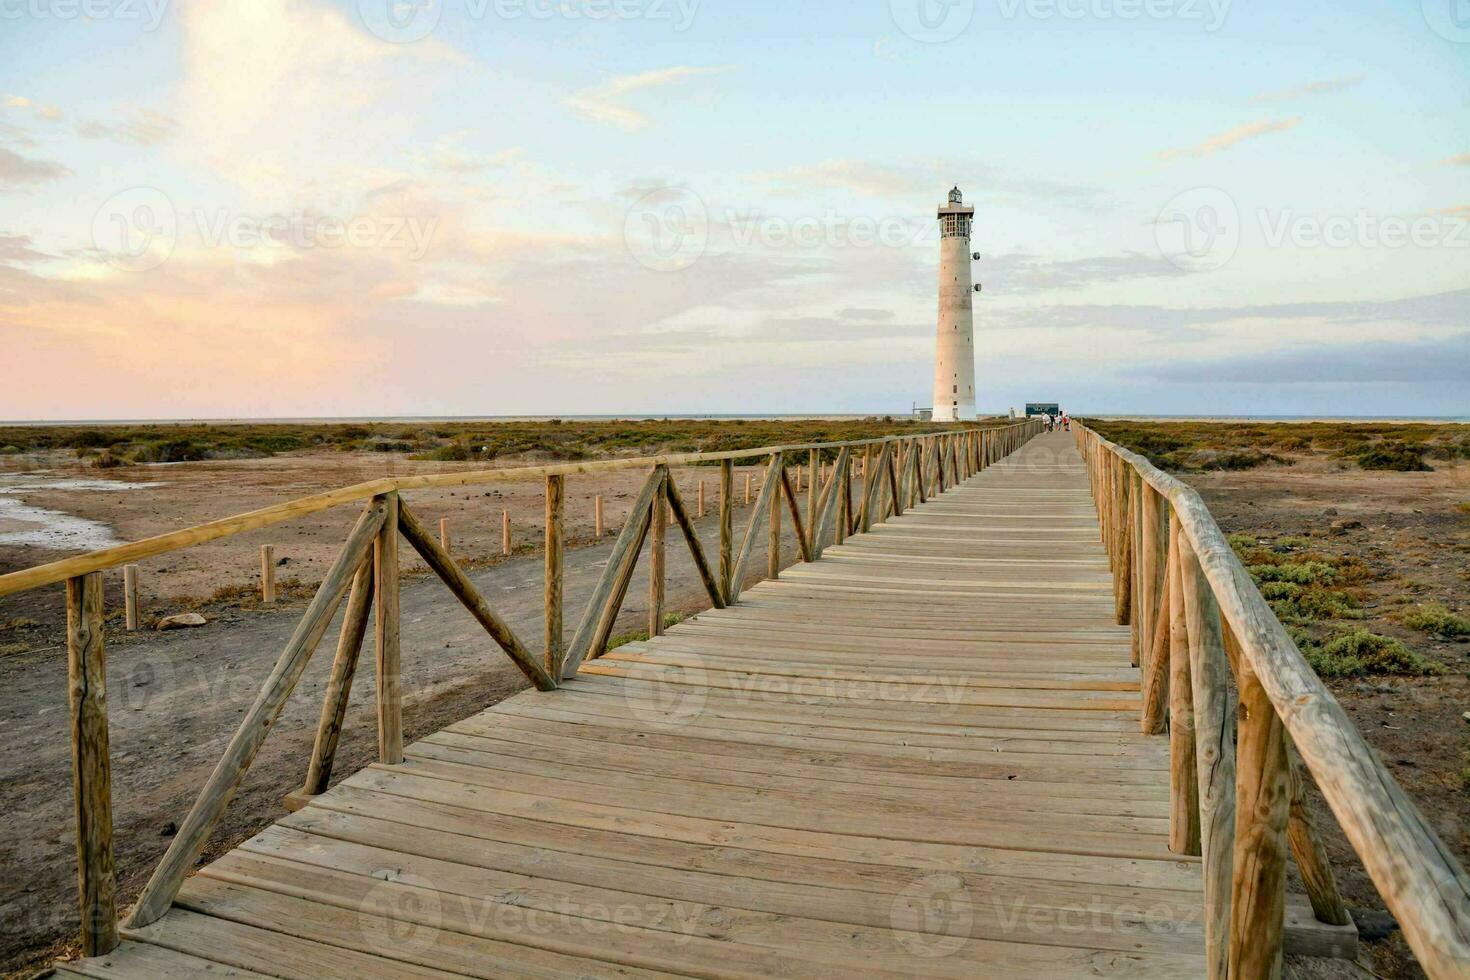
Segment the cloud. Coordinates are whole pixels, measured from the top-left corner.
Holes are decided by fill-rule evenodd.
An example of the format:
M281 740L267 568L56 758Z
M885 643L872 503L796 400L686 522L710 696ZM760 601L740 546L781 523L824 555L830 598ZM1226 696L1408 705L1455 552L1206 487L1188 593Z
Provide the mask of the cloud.
M1445 165L1462 166L1470 166L1470 152L1450 156L1440 162Z
M945 191L958 181L968 201L1001 198L1037 200L1074 206L1095 203L1103 196L1098 188L1027 176L1015 177L981 161L937 158L882 164L847 158L794 166L786 170L751 174L749 179L761 183L776 194L807 196L816 191L837 189L861 197L912 202L915 198L941 200Z
M1253 103L1291 101L1305 96L1337 92L1354 86L1365 80L1363 75L1350 75L1306 83L1295 87L1257 95L1252 98Z
M359 177L379 164L415 130L424 104L443 98L446 90L472 87L477 80L467 72L468 59L442 42L430 37L412 44L383 44L337 5L313 5L292 0L252 0L248 3L180 4L182 78L176 103L183 138L180 156L241 189L279 203L313 184L345 193L361 189ZM364 180L382 184L381 174L367 174Z
M23 96L12 94L6 94L4 97L4 106L8 108L25 108L31 106L31 101L27 98Z
M1447 337L1406 341L1377 341L1328 347L1315 343L1217 360L1157 363L1140 367L1143 374L1162 381L1261 384L1410 383L1454 382L1462 386L1470 379L1470 332Z
M71 175L72 171L64 165L50 161L36 160L24 157L4 147L0 147L0 192L8 192L63 178Z
M1470 288L1440 293L1380 300L1325 301L1208 307L1171 307L1143 304L1079 304L986 306L984 316L990 320L1017 329L1047 328L1068 329L1107 329L1167 334L1247 321L1316 321L1336 328L1374 326L1410 327L1430 330L1459 329L1470 323Z
M15 263L49 261L56 257L35 250L32 246L32 239L28 236L18 235L14 236L0 235L0 263Z
M1265 118L1234 127L1222 133L1210 137L1201 143L1192 147L1163 150L1156 154L1158 159L1167 160L1188 156L1200 158L1210 156L1243 141L1265 135L1289 131L1301 123L1301 117L1291 117L1286 119L1274 120Z
M999 286L1001 292L1008 295L1043 290L1076 288L1088 285L1144 278L1170 278L1191 274L1161 256L1135 252L1127 252L1116 256L1096 256L1060 260L1022 253L987 256L977 271Z
M143 107L125 106L119 112L120 118L111 125L93 120L79 120L76 127L77 135L89 139L106 139L148 147L171 141L178 135L180 129L178 121L163 113Z
M653 123L647 115L623 104L622 100L634 93L682 85L694 78L732 71L734 66L714 67L677 66L627 75L617 75L600 84L585 88L568 96L563 100L565 105L587 118L631 131L644 129Z

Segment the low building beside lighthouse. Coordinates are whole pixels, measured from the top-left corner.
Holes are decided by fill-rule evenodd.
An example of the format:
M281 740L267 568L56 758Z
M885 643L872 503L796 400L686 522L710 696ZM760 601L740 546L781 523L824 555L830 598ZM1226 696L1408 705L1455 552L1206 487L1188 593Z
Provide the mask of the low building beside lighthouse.
M975 370L970 238L974 207L964 205L959 187L949 191L947 203L939 208L940 234L940 257L938 287L938 320L933 405L933 418L937 421L974 420L976 416L974 382Z

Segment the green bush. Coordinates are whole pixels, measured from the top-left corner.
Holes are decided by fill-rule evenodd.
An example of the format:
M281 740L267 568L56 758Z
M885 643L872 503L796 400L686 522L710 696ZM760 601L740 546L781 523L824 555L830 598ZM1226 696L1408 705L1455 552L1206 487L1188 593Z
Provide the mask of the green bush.
M1406 443L1397 441L1385 441L1365 448L1355 454L1359 467L1368 470L1407 471L1428 471L1432 469L1424 460L1424 449L1420 446L1412 446Z
M1319 561L1307 561L1276 564L1251 564L1247 569L1257 583L1276 582L1284 582L1304 585L1332 583L1336 577L1336 570L1329 564Z
M1338 633L1320 645L1309 643L1302 651L1320 677L1346 677L1370 675L1390 675L1423 676L1444 674L1447 670L1443 665L1416 654L1399 640L1358 629Z
M1446 607L1437 603L1426 603L1402 615L1401 620L1405 626L1433 635L1449 639L1470 635L1470 619L1454 614Z
M470 451L463 443L455 442L426 451L413 454L410 458L416 460L445 461L461 462L468 461L471 457Z

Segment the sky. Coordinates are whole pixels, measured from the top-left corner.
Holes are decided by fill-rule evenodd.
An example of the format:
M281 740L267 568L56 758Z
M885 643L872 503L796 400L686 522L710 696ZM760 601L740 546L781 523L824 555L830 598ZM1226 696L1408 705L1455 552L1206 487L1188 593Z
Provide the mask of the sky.
M0 0L0 419L898 412L929 403L937 303L937 208L954 184L975 207L977 402L981 412L1055 400L1074 413L1470 416L1470 0L827 0Z

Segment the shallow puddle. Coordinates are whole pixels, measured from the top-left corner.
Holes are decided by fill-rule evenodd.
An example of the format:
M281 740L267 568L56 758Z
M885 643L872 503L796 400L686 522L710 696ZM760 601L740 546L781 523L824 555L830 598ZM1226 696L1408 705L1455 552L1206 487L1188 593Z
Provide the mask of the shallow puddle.
M0 545L27 545L52 550L92 550L120 543L111 526L105 523L65 512L26 503L20 496L44 490L59 490L93 492L121 492L155 487L163 484L77 478L50 479L20 474L0 477L0 536Z

